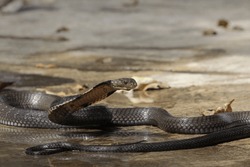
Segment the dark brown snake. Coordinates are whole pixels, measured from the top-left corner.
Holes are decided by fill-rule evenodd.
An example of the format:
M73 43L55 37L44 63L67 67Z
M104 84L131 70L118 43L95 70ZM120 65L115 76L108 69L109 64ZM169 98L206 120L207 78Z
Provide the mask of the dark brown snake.
M144 141L140 142L116 145L83 145L72 143L62 142L50 143L36 146L26 149L26 154L35 155L42 155L55 153L59 152L76 150L94 152L143 152L164 151L196 148L215 145L221 143L235 140L250 137L250 112L246 111L239 112L223 113L211 116L201 117L175 117L171 115L163 109L151 107L139 108L110 108L103 106L89 106L92 104L109 96L117 90L128 90L132 89L136 86L136 82L132 79L128 78L120 78L122 79L112 80L100 83L85 93L73 96L63 97L36 92L7 90L2 90L0 94L0 123L3 124L13 126L35 128L68 128L75 127L79 128L93 126L124 126L147 125L155 126L167 132L178 133L200 134L209 133L204 136L188 139L160 142L148 143Z

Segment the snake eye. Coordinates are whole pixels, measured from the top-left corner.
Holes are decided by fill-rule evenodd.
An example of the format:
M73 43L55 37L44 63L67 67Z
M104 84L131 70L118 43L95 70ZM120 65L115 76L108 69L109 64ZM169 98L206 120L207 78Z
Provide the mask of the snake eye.
M123 79L124 85L127 89L132 89L136 87L137 85L136 81L134 79L130 78L125 78Z

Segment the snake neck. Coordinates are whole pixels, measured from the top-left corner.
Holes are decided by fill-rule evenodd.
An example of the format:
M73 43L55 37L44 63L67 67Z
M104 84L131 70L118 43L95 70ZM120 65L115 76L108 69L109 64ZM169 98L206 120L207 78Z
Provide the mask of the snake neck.
M60 100L52 104L52 106L49 110L49 114L48 116L51 121L55 123L62 124L64 123L67 118L75 112L82 108L84 108L113 94L116 90L111 87L109 87L105 85L99 85L91 89L83 94L63 98Z

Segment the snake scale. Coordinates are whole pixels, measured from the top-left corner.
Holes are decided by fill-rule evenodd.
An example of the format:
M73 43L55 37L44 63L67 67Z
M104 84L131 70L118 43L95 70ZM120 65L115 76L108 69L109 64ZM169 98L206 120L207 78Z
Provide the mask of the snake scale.
M246 111L226 113L222 113L210 116L196 117L174 117L165 110L161 108L151 107L115 108L111 108L103 106L92 106L90 105L109 96L117 90L129 90L136 87L136 81L130 78L121 78L116 80L111 80L100 83L85 93L73 96L61 97L38 92L8 90L8 89L0 91L0 123L6 125L21 127L32 128L77 128L95 126L125 126L148 125L155 126L167 132L175 133L196 134L207 134L202 136L189 139L176 140L170 141L148 143L144 141L133 143L114 145L84 145L73 143L63 142L59 142L44 144L32 147L26 149L26 154L33 155L44 155L67 151L75 150L93 152L142 152L165 151L196 148L209 146L240 139L250 137L250 112Z

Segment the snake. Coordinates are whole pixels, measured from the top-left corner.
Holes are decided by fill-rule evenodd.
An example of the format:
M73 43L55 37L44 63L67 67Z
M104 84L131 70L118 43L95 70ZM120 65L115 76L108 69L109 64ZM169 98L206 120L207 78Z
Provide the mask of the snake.
M154 142L140 141L132 143L105 145L84 145L76 143L64 142L56 142L43 144L27 148L24 152L29 155L45 155L68 151L78 150L88 152L151 152L166 151L197 148L211 146L227 142L250 137L250 112L246 111L219 113L215 115L194 117L177 117L172 115L163 108L155 107L139 107L113 108L101 105L91 105L101 100L106 98L118 90L129 90L134 89L137 85L136 81L131 78L120 78L118 79L105 81L98 84L85 93L69 96L62 97L34 91L20 91L8 89L1 90L0 95L0 123L5 125L29 128L47 128L51 129L68 128L108 127L125 126L134 126L145 125L157 127L164 131L171 133L194 134L204 134L204 135L187 139L182 139L159 142Z

